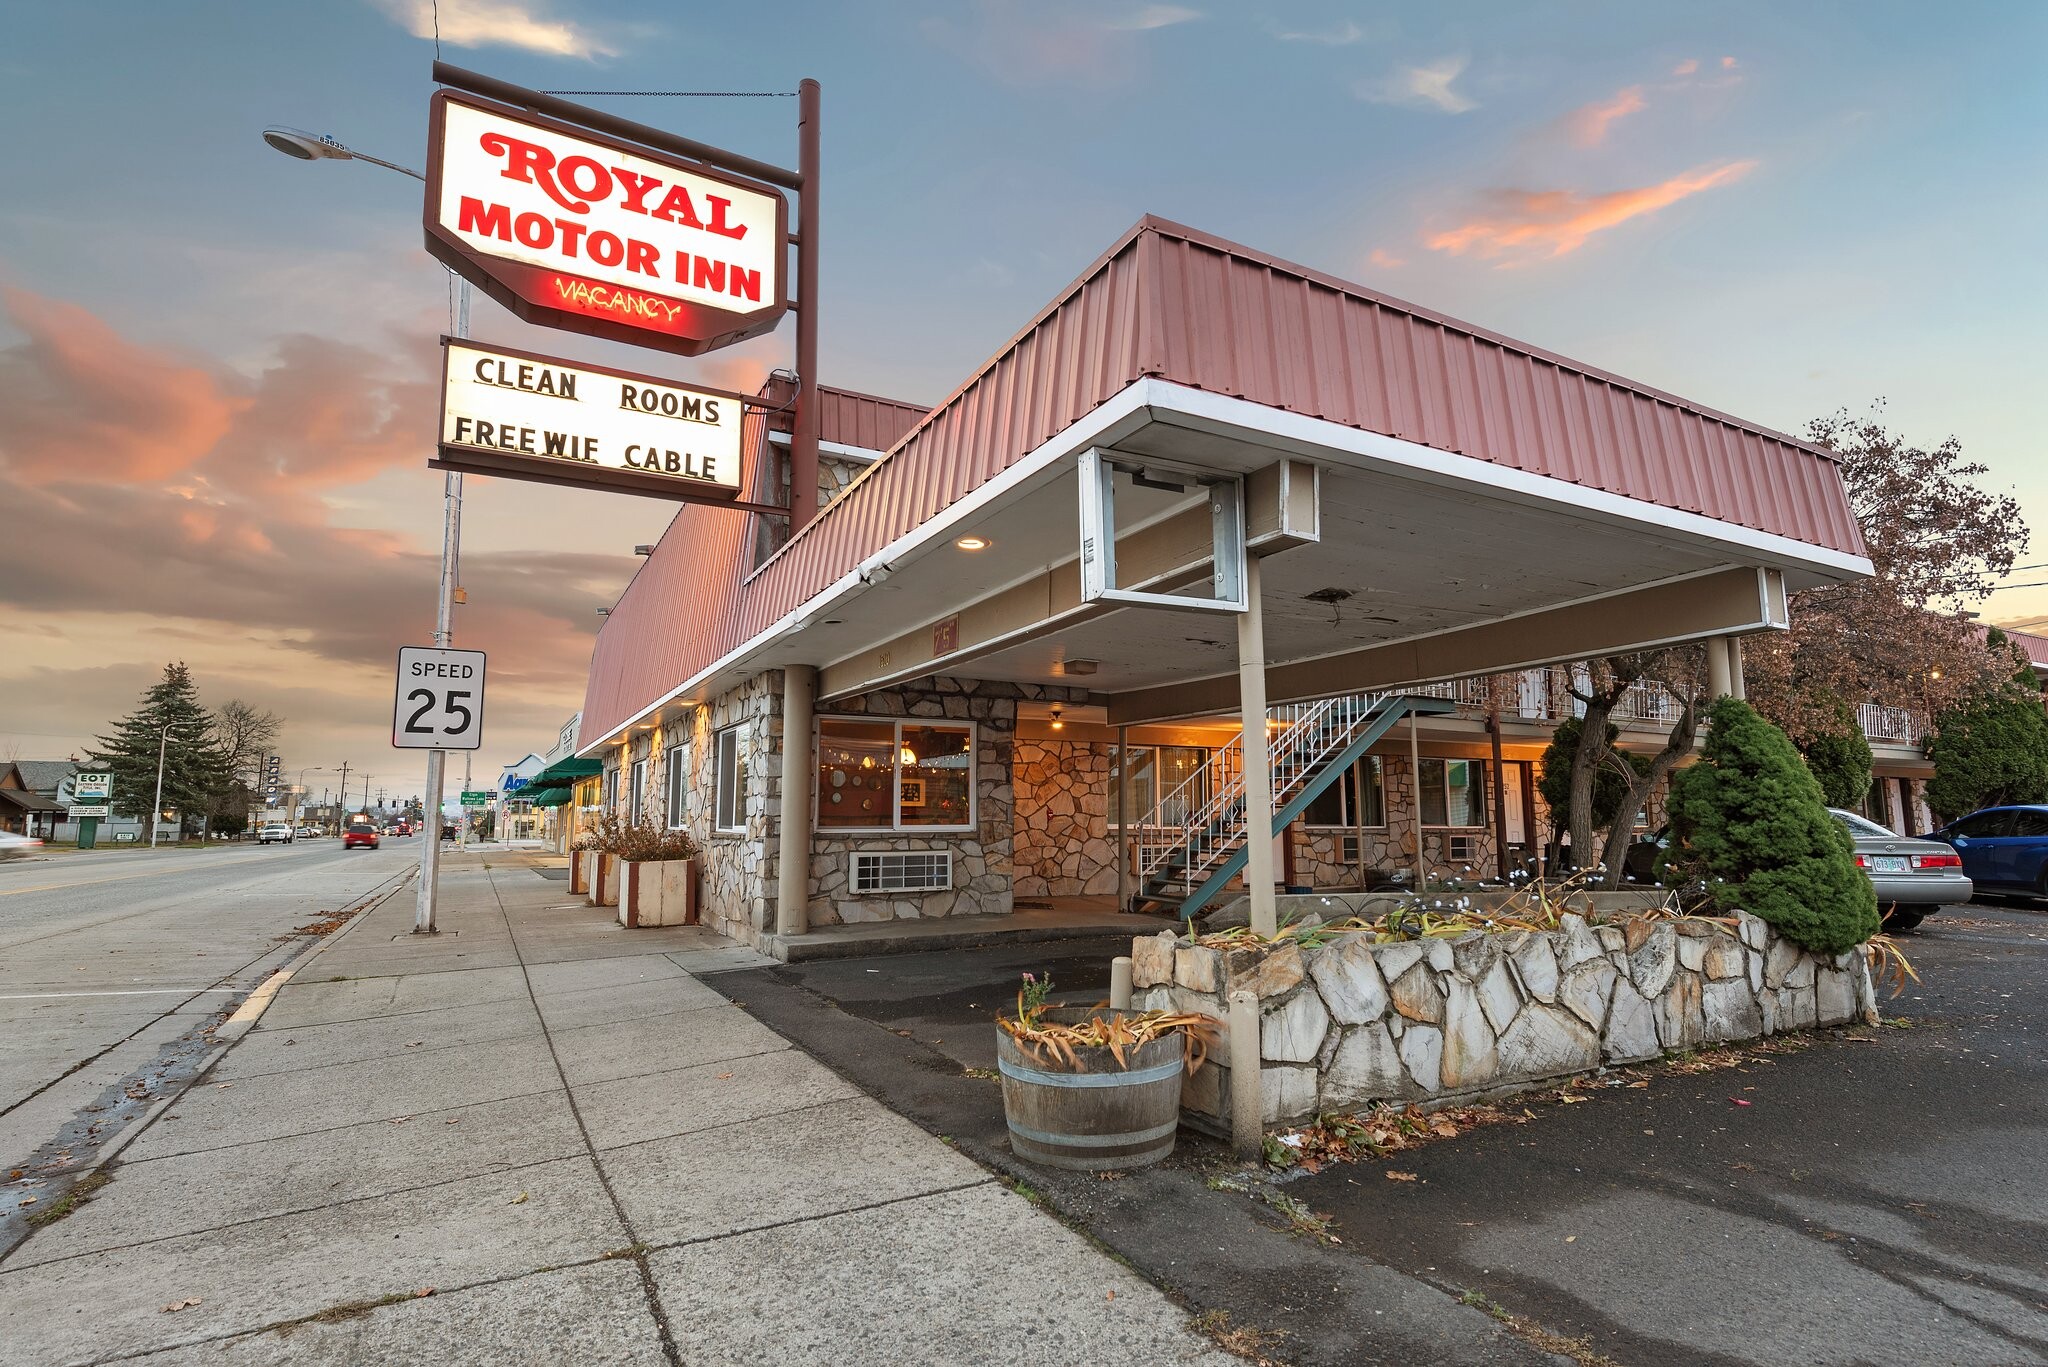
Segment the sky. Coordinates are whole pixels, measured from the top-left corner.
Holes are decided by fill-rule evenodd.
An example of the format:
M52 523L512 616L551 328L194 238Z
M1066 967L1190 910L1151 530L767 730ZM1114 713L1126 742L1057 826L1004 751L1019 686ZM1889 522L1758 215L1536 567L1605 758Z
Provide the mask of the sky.
M677 5L606 0L232 0L11 3L0 58L10 134L0 145L0 760L81 754L173 659L189 663L208 703L239 696L284 716L284 764L317 792L341 765L394 797L422 791L423 760L388 748L395 650L431 640L443 482L429 467L441 335L451 329L453 285L423 250L418 182L364 163L297 163L260 142L266 125L302 127L403 165L423 167L436 23L443 59L544 90L789 92L807 75L823 84L821 381L920 402L938 402L1136 219L1151 212L1347 278L1781 430L1882 399L1886 423L1920 446L1954 436L2043 531L2022 564L2048 559L2048 481L2033 414L2048 292L2039 225L2048 219L2048 7L2030 3L1573 4L1069 3L1065 0ZM455 644L490 651L489 707L478 778L549 745L579 704L594 630L673 510L661 501L470 477ZM676 358L523 325L479 294L473 336L743 390L792 358L793 328L699 359ZM795 164L795 99L590 96L587 102L767 161ZM1992 596L1984 616L2012 624L2048 617L2048 587Z

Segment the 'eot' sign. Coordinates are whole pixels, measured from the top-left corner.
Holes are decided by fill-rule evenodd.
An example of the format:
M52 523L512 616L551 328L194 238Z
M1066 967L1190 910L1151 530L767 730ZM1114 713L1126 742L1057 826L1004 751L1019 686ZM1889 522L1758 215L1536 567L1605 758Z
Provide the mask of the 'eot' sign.
M564 122L444 89L433 96L425 216L428 251L527 321L693 356L772 330L787 308L787 202L772 189Z

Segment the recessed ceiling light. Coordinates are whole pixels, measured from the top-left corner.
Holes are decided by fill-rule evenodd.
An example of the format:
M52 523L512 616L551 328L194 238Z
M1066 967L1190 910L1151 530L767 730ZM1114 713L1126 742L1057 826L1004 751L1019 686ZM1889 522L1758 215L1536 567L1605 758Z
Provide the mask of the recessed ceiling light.
M955 543L956 547L965 551L975 552L988 548L992 543L988 538L978 535L967 535L957 539Z

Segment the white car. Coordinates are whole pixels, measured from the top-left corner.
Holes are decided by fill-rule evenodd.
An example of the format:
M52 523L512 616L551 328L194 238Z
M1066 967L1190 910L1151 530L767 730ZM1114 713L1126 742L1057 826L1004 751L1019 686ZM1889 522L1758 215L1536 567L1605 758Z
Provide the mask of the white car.
M0 830L0 861L30 856L39 852L44 845L42 840Z
M293 828L282 823L265 823L258 830L258 840L260 844L281 843L292 843L296 837Z

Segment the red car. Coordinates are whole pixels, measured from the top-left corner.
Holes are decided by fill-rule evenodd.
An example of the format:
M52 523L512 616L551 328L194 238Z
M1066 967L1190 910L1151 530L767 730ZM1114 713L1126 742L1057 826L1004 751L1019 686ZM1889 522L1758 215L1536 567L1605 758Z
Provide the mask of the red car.
M374 849L379 848L380 838L375 826L369 823L351 823L345 828L343 836L343 849L349 849L362 846Z

